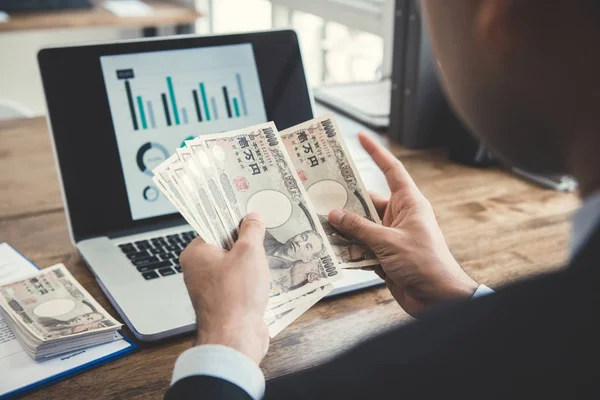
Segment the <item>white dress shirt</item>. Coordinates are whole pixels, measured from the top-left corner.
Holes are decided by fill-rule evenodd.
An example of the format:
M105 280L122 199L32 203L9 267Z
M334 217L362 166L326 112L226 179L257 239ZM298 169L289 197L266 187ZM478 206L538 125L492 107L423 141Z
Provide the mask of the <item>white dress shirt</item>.
M256 363L241 353L229 347L213 345L203 345L189 349L180 355L175 364L171 385L186 377L198 375L204 375L216 377L233 383L244 390L255 400L259 400L263 397L265 388L265 381L263 373ZM600 190L588 198L575 215L573 221L571 248L571 255L574 256L585 244L593 232L594 228L600 224ZM472 299L495 292L493 290L481 284L473 295Z
M188 349L178 357L174 368L171 385L182 379L191 376L201 375L210 376L226 380L236 385L248 393L254 400L258 400L263 397L265 389L265 379L263 374L257 363L240 352L229 347L220 345L202 345Z

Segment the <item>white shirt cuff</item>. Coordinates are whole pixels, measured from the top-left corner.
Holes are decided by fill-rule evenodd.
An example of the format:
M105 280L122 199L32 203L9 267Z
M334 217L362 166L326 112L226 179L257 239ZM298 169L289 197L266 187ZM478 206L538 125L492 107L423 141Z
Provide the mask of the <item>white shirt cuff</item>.
M245 391L255 400L259 400L263 397L265 389L265 378L259 366L252 360L240 352L229 347L220 345L201 345L187 350L179 356L175 364L171 384L172 385L178 381L187 377L200 375L216 377L231 382Z
M494 290L493 290L488 287L484 285L479 285L479 286L476 291L472 296L471 299L473 299L490 294L495 293Z

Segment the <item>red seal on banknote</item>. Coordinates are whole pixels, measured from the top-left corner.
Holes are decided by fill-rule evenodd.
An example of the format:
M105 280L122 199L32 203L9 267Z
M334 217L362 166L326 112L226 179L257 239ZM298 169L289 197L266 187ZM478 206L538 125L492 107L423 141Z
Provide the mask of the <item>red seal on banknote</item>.
M310 283L317 281L321 279L321 277L318 273L314 272L307 273L306 280Z
M245 191L249 189L249 184L246 178L242 176L240 176L233 179L233 183L237 191Z
M307 179L306 172L303 170L298 170L298 174L300 179L302 182L306 182L308 178Z

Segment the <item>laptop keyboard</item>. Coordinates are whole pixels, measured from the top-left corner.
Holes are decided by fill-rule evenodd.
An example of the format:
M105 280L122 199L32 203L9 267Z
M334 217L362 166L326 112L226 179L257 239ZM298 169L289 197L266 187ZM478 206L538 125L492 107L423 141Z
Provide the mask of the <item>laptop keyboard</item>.
M179 256L184 249L197 235L194 231L180 233L176 234L128 243L121 244L118 246L142 275L147 280L170 276L182 272L179 260Z

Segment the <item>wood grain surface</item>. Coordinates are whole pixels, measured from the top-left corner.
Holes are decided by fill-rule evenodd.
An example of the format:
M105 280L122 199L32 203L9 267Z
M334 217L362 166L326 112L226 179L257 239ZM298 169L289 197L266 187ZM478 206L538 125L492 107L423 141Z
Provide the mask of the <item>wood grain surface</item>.
M553 270L567 259L569 218L579 202L575 194L566 194L538 188L499 169L473 169L450 163L443 150L409 151L398 146L392 146L433 206L449 245L458 260L475 279L494 288L525 277ZM80 282L114 316L121 319L107 300L78 255L69 239L45 119L36 119L0 122L0 241L7 241L41 267L62 261ZM268 354L261 366L267 379L299 371L318 364L367 338L410 320L383 286L321 301L273 340ZM169 384L173 365L177 356L192 345L193 335L187 335L153 344L140 343L140 352L28 395L29 399L161 399ZM133 337L127 329L124 334Z
M123 27L121 28L152 27L193 23L203 15L193 9L165 1L155 0L143 0L153 8L153 13L147 16L133 17L119 17L98 5L90 9L81 9L57 11L45 11L10 14L10 20L0 24L0 32L65 28Z

